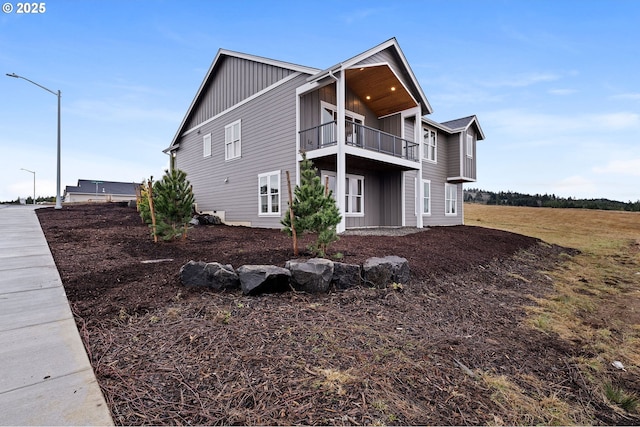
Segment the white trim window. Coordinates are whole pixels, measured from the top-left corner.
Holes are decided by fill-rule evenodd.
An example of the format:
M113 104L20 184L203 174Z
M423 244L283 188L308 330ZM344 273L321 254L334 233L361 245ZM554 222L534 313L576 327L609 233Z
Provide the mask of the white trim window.
M203 157L210 157L212 154L212 144L211 133L208 134L204 135L203 136Z
M473 146L474 138L472 134L467 133L466 138L466 156L469 158L473 158Z
M280 216L280 194L281 174L279 170L258 175L258 212L259 216Z
M427 161L437 162L437 135L436 131L427 128L423 128L424 131L423 136L423 153L424 159L429 160Z
M364 176L348 174L346 174L345 185L345 216L364 216ZM336 191L336 172L321 170L322 184L325 185L328 183L328 188L332 193L332 195L335 199Z
M242 157L241 156L241 120L237 120L237 121L225 126L225 160L230 160Z
M345 212L346 216L364 216L364 178L363 176L347 174L345 184Z
M445 216L457 216L458 209L457 208L457 197L458 189L457 185L453 184L445 184Z
M422 180L423 189L423 193L422 214L425 215L431 215L431 180Z
M365 121L365 117L364 116L349 110L345 110L345 118L347 123L345 123L345 134L346 142L351 145L362 146L363 144L363 135L359 135L360 129L359 125L364 125ZM334 105L324 101L321 101L321 124L329 123L333 121L337 121L337 107ZM322 145L335 141L336 135L333 134L333 129L322 127Z

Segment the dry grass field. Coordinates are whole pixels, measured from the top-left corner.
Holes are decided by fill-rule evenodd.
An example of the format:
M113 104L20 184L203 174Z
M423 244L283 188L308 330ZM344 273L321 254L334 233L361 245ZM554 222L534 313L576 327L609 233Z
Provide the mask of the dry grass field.
M530 310L528 321L531 326L550 334L555 334L578 345L582 350L573 362L580 367L585 382L593 388L594 394L602 396L605 404L613 405L622 412L637 413L640 394L640 299L640 213L630 212L496 206L465 204L465 225L505 230L539 238L545 242L578 249L581 253L575 256L566 256L566 261L561 268L547 273L554 281L554 293L538 301L538 306ZM611 365L614 361L622 362L624 370ZM537 403L513 402L521 405Z

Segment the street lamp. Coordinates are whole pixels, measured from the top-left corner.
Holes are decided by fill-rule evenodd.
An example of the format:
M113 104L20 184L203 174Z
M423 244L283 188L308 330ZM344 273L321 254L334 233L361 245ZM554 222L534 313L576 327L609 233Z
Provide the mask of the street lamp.
M7 73L7 77L19 78L27 81L57 96L58 103L57 126L57 179L56 198L56 202L55 209L62 209L60 193L61 181L60 173L61 142L61 107L60 109L61 101L61 91L59 90L56 92L49 89L31 80L13 73ZM35 181L35 173L34 175L34 183ZM34 199L35 201L35 194Z
M29 172L33 174L33 203L35 206L36 202L36 172L23 168L21 168L21 170Z

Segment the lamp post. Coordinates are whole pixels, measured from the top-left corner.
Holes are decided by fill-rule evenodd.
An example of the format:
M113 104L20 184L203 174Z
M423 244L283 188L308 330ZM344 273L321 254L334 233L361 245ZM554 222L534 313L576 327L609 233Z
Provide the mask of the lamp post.
M5 74L9 77L18 78L25 80L41 88L52 94L57 96L58 103L57 124L57 175L56 198L56 202L55 209L61 209L62 207L60 194L61 180L60 174L61 164L60 160L61 154L61 91L59 90L56 92L45 87L31 80L21 76L14 73L8 74ZM35 173L34 175L34 182L35 180ZM35 195L34 198L35 201Z
M33 174L33 203L35 206L36 202L36 180L35 175L36 177L36 172L23 168L21 168L21 170L29 172Z

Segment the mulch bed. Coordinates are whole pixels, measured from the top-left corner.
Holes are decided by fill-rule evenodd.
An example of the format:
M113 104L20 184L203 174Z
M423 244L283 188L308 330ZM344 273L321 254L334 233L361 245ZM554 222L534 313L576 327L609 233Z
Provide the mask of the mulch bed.
M478 374L504 375L532 399L556 396L585 409L600 423L630 422L604 405L596 405L578 370L568 362L579 351L572 344L524 325L524 306L535 304L531 298L551 292L552 280L540 271L555 268L560 254L571 250L544 244L533 238L485 228L463 226L434 228L402 237L344 235L330 250L342 254L341 262L362 263L371 256L399 255L408 259L412 274L411 282L398 289L373 289L362 287L320 295L289 293L244 297L240 291L218 293L184 288L179 282L178 269L190 260L227 263L237 267L246 264L272 264L281 266L292 257L291 240L279 230L218 226L192 228L186 241L154 244L135 209L114 204L65 206L62 210L41 209L37 212L61 276L98 381L104 393L116 424L294 425L428 424L451 425L507 423L548 423L502 404Z

